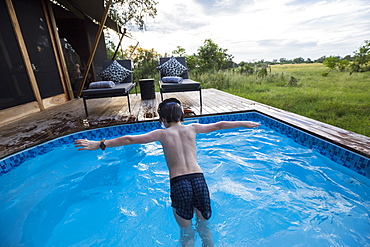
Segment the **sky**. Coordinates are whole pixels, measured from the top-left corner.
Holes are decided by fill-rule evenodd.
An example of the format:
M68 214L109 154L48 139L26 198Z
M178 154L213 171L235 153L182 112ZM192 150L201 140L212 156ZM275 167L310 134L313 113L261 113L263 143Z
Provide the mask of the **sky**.
M134 39L124 39L122 43L123 48L134 45L138 42L141 48L153 49L161 54L170 54L180 46L185 49L187 56L197 53L198 47L203 46L206 39L210 39L223 49L227 49L226 53L234 56L233 61L238 63L242 61L249 62L264 60L269 61L282 58L292 59L300 57L307 58L314 60L323 56L342 56L351 55L363 45L365 40L370 40L370 0L158 0L157 15L154 19L147 17L145 30L141 31L129 26L128 30Z

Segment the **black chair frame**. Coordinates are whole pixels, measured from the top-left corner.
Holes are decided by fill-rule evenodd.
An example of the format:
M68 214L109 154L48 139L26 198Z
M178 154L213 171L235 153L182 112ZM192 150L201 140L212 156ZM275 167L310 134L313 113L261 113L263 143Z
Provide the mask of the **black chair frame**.
M87 89L86 89L82 91L82 95L86 116L87 118L88 116L88 110L86 101L89 99L105 98L110 97L114 97L127 96L128 107L129 109L130 114L131 114L131 110L130 101L129 95L131 90L137 85L134 81L133 83L133 77L131 73L126 79L119 84L112 88ZM132 61L130 60L117 60L117 62L127 69L132 70ZM107 68L107 67L114 61L110 60L108 61L104 61L103 65L103 69Z
M195 91L199 91L200 101L200 106L202 109L202 96L201 87L200 83L189 79L188 72L189 71L185 71L181 76L183 78L183 82L181 83L166 83L162 82L162 80L159 81L160 91L162 102L163 100L163 94L166 93L182 92ZM186 67L186 62L185 57L176 57L176 60ZM164 57L166 58L160 58L159 63L159 65L161 65L170 59L169 57ZM163 76L159 70L160 78L161 80L164 75Z

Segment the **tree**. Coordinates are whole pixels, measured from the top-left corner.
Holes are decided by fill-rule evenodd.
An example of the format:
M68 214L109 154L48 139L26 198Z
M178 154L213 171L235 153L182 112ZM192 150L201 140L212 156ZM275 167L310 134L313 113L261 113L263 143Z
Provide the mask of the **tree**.
M309 58L307 58L306 61L306 63L313 63L313 61Z
M370 64L369 66L370 58L370 40L365 40L365 45L364 45L358 49L360 50L354 52L354 61L352 65L352 67L353 71L357 72L370 70Z
M339 60L337 64L337 66L341 72L345 71L348 66L349 66L350 62L348 60L342 59L343 60Z
M186 59L186 66L189 70L189 72L192 71L197 68L197 57L194 53L194 55L186 55L186 53L185 48L181 47L182 46L177 46L177 49L173 51L172 52L173 55L177 55L181 57L185 57Z
M156 16L157 12L156 6L158 2L151 0L113 0L112 5L109 11L109 15L111 19L119 23L119 25L123 27L132 21L140 28L138 29L143 29L145 24L144 20L148 17L154 18Z
M285 58L280 58L279 60L281 64L288 62L287 61L287 59Z
M353 61L353 57L350 55L347 55L343 58L344 60Z
M198 48L198 61L199 69L201 72L208 71L213 71L211 70L218 71L224 69L231 68L234 64L232 60L233 56L226 53L228 49L223 49L221 48L210 39L206 39L204 42L204 45Z
M326 57L327 56L323 56L319 58L314 61L318 63L323 63Z
M107 55L108 59L111 59L113 56L116 50L116 47L113 41L107 39L106 42L107 42L106 47ZM123 59L124 58L124 54L119 50L118 51L115 58L117 60Z
M194 53L194 55L185 55L186 59L186 63L187 67L188 68L190 73L197 68L197 57Z
M138 47L136 50L134 46L129 46L129 48L125 50L125 54L126 58L130 58L133 62L134 71L133 76L135 81L136 81L143 78L153 78L158 74L156 68L158 66L158 62L160 55L160 54L156 52L153 48L149 50L142 48Z
M304 62L304 58L300 57L296 58L294 58L293 61L293 63L300 64L298 63L303 63Z
M177 55L181 57L185 56L186 52L185 49L180 46L177 46L177 50L172 51L172 54Z
M159 4L153 0L113 0L112 5L109 10L109 15L111 19L118 23L119 26L124 27L132 21L137 25L139 29L143 29L145 24L144 20L148 17L154 18L157 13L156 5ZM115 44L109 40L109 30L106 34L106 47L108 58L112 58L116 48ZM122 59L124 55L118 50L115 59Z
M323 60L323 64L327 67L332 70L336 68L334 67L336 67L338 62L340 61L340 58L339 57L329 56L331 57L326 57L324 61Z

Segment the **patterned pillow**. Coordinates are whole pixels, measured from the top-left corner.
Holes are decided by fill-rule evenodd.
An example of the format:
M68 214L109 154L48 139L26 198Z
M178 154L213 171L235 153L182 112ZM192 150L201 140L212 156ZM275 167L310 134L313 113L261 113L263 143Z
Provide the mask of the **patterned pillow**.
M104 70L102 72L98 73L98 76L102 78L103 80L108 81L112 81L117 84L121 83L124 80L131 74L134 72L125 68L121 65L115 60Z
M176 60L176 58L172 56L170 59L161 65L156 68L159 70L160 70L162 76L180 76L189 69Z

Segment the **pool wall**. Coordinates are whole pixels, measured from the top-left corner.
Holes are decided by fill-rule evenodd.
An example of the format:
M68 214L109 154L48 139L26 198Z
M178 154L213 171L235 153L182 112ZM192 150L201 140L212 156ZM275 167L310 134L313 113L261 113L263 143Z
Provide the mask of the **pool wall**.
M285 135L300 144L310 148L327 157L339 164L352 170L370 179L370 159L362 155L330 142L326 141L315 136L257 112L247 112L245 113L239 113L223 115L196 117L192 119L198 119L199 123L211 123L221 121L239 121L241 120L256 121L280 133ZM128 124L80 132L68 135L22 151L4 158L0 160L0 175L7 173L27 160L46 153L56 147L69 143L73 145L74 140L88 138L86 139L98 140L105 138L109 138L146 131L149 131L160 128L159 121L153 122L145 122L132 124Z

